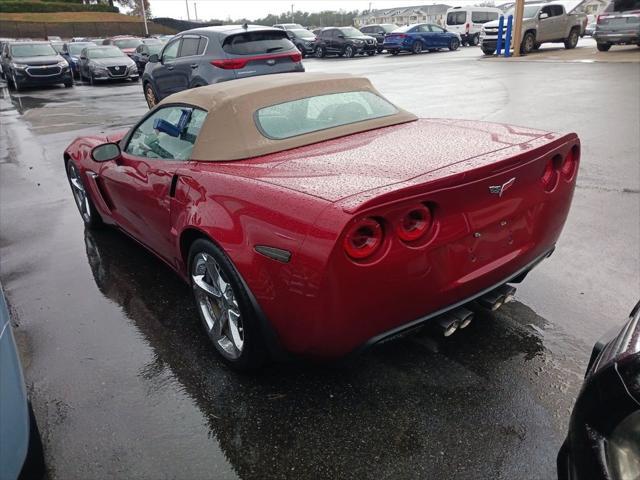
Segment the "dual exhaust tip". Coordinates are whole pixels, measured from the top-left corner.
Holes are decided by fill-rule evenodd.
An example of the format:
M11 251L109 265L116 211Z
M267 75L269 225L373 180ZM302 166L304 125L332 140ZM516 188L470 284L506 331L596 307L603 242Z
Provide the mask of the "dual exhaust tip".
M474 317L474 312L464 307L459 307L443 314L434 321L436 328L444 337L448 337L452 335L460 329L464 329L470 325ZM505 284L477 299L479 305L492 311L498 310L501 306L514 300L516 288L509 286Z

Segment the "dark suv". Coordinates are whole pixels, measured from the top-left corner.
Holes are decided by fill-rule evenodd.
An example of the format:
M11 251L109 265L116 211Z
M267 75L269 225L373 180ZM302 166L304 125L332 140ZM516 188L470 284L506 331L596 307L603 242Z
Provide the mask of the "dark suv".
M73 80L71 70L68 63L53 47L49 42L8 42L3 45L1 61L3 76L7 79L8 85L18 91L27 86L38 86L58 84L62 84L66 87L73 87Z
M286 31L289 38L294 44L302 54L303 58L307 55L313 55L315 47L316 37L312 32L306 29L287 29Z
M377 42L373 37L365 35L354 27L327 27L322 30L317 37L315 48L315 56L318 58L333 54L350 58L357 54L375 55L377 48Z
M394 24L376 24L372 25L368 25L359 29L364 34L374 37L377 41L378 53L381 53L383 50L382 46L384 42L385 35L394 31L398 27Z
M159 55L151 55L143 75L143 88L148 105L151 109L156 103L169 95L187 89L229 80L258 75L304 71L301 59L301 54L282 29L246 24L241 26L231 25L198 28L183 32L171 39L165 46Z

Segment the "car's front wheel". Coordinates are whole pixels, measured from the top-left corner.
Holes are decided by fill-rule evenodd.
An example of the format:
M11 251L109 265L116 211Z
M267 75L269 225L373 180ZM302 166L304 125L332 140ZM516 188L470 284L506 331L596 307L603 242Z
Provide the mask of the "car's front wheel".
M495 48L483 47L481 48L483 53L488 56L493 55L495 52Z
M458 49L460 45L460 41L456 38L452 38L450 41L449 46L450 47L448 47L450 51L454 51Z
M218 352L228 364L239 370L253 369L262 365L266 358L266 353L260 327L245 287L234 267L225 254L209 240L199 239L192 244L189 254L190 281L193 289L196 305L201 319L208 335Z
M534 49L535 43L535 36L533 32L527 32L524 37L522 42L521 49L521 53L525 55L530 54Z
M479 34L474 34L471 38L470 42L469 42L471 46L477 46L479 43Z
M146 83L144 87L144 90L145 98L147 102L149 109L150 109L154 108L157 104L158 102L157 97L153 88L151 84L150 83Z
M325 55L325 51L324 47L320 46L317 46L314 53L316 58L323 58Z
M389 49L390 54L395 56L399 54L399 50L397 49L391 49L390 51Z
M71 160L68 160L66 167L68 180L72 190L73 196L85 226L89 228L99 228L102 224L102 220L93 203L81 177L79 170Z
M611 49L611 44L605 43L597 43L597 50L600 51L604 52L609 51L610 47Z
M355 50L354 49L351 45L346 45L343 51L344 56L348 58L353 58L355 54Z

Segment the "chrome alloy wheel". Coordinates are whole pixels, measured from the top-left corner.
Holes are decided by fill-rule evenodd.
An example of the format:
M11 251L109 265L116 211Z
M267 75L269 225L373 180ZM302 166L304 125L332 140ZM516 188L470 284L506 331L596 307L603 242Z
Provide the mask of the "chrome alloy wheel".
M196 300L210 337L223 353L231 359L237 359L242 354L244 343L244 332L242 319L232 286L227 281L224 274L219 265L212 256L201 251L193 258L191 277Z
M68 177L72 188L72 192L78 208L86 224L91 223L91 210L87 193L84 186L79 173L75 165L70 160L68 163Z

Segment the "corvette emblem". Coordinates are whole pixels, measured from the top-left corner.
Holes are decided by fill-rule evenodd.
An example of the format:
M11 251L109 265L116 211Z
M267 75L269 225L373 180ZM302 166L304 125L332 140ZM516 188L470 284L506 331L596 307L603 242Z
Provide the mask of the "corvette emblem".
M490 193L498 195L500 197L502 196L504 192L514 184L516 179L515 177L514 177L509 180L503 184L501 185L490 186L489 189Z

